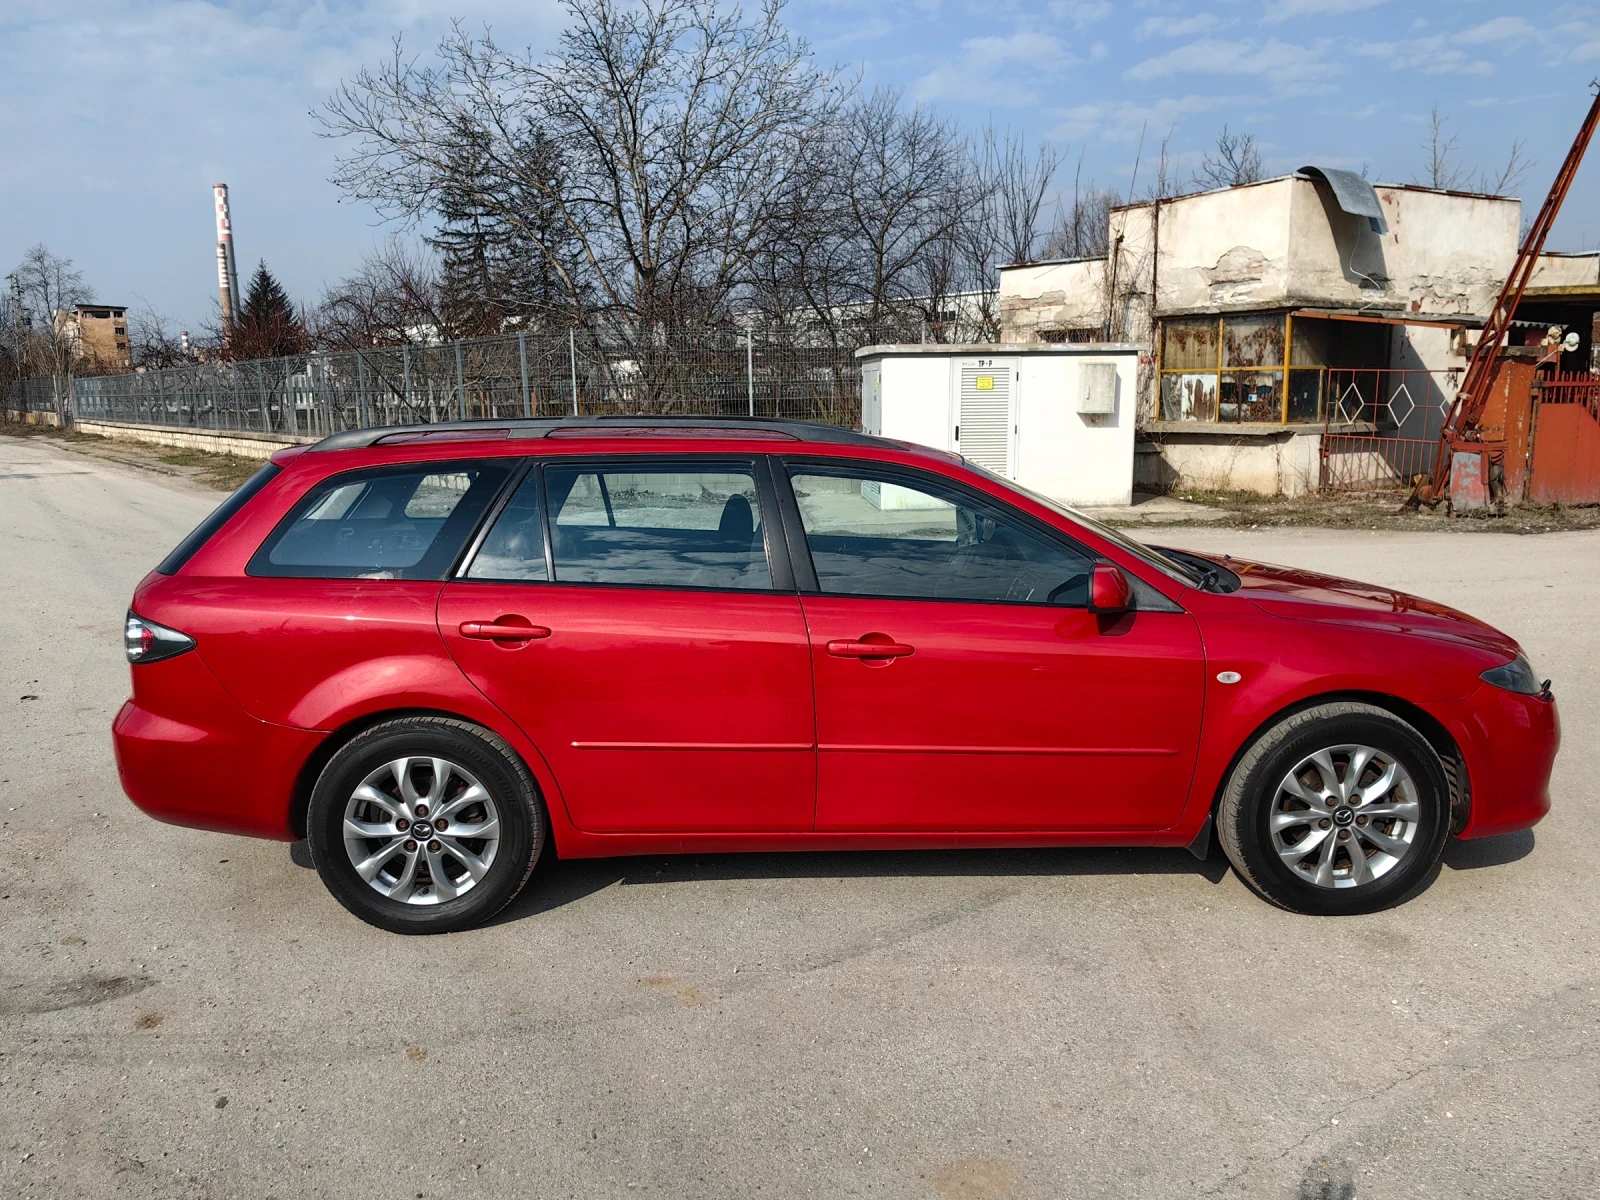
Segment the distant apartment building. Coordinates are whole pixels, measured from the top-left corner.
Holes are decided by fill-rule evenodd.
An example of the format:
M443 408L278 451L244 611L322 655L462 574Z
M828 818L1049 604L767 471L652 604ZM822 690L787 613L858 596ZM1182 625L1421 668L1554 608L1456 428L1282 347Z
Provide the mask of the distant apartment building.
M56 323L58 331L73 342L79 355L104 370L131 369L132 361L125 306L90 304L80 304L71 309L57 312Z

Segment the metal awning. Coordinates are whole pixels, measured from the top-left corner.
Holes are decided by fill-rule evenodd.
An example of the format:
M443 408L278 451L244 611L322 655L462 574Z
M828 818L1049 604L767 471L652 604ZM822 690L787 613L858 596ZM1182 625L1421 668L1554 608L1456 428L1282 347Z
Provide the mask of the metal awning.
M1360 174L1345 170L1312 166L1302 166L1298 174L1327 182L1341 210L1351 215L1366 217L1373 232L1380 234L1386 234L1388 229L1382 208L1372 184Z

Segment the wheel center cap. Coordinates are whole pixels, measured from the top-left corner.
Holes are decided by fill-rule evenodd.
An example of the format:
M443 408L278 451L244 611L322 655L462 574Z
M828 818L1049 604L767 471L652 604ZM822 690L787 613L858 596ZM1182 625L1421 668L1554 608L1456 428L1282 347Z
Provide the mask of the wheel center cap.
M431 823L423 820L418 820L411 825L411 833L414 838L425 841L432 838L434 831Z
M1333 823L1340 827L1347 827L1353 823L1355 815L1353 809L1346 807L1339 807L1332 815Z

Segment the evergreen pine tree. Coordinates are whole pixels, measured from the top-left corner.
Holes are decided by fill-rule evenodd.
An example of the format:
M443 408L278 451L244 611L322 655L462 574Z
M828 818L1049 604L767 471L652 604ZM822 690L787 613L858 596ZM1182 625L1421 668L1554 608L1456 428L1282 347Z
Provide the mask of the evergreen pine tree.
M309 337L286 292L261 260L246 292L229 344L229 356L235 359L269 358L305 353L309 347Z
M446 337L480 335L567 322L574 300L555 263L563 263L569 279L579 278L576 250L554 204L512 181L496 179L479 137L471 133L462 136L462 160L447 176L458 183L442 189L435 209L440 224L429 242L440 254L442 306L447 329L440 331ZM520 169L552 178L559 173L559 156L552 141L539 130L531 130L519 149L525 161Z

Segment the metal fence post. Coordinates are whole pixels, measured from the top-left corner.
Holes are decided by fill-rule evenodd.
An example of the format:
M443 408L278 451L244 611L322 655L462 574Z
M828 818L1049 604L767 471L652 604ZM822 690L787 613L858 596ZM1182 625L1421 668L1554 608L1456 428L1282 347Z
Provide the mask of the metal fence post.
M460 418L463 420L467 419L467 411L464 384L461 343L459 339L454 342L456 373L456 392L460 408Z
M258 359L256 366L257 388L261 406L261 421L263 433L271 433L270 413L264 379L264 371L261 363Z
M333 432L333 411L331 391L328 384L327 373L326 352L320 352L318 359L318 365L319 391L321 396L323 412L323 431L325 437Z
M747 395L749 416L754 417L755 411L753 369L753 330L748 327L746 332L747 370Z
M579 403L576 373L575 330L569 328L569 361L572 402L572 415L579 416Z
M523 413L525 417L532 417L531 393L529 387L527 356L526 331L519 331L518 338L523 407Z
M356 354L358 371L357 420L358 426L364 427L369 424L367 417L367 393L365 361L362 352L358 350Z
M408 410L408 417L415 413L415 407L412 398L412 392L410 368L409 345L402 345L403 384L403 398Z

